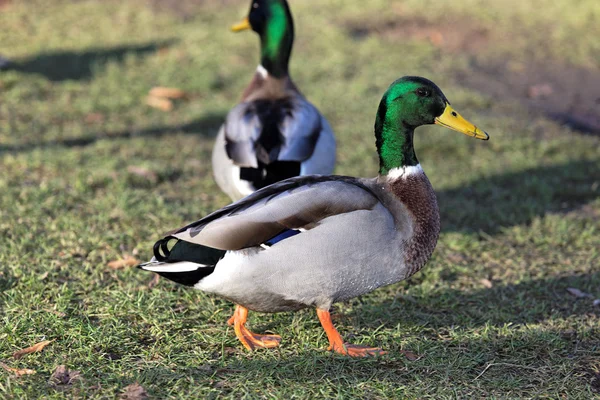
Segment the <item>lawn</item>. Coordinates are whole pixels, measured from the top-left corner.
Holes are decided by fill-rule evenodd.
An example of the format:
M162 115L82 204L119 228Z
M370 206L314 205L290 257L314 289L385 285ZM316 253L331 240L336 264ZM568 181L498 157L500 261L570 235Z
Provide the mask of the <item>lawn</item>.
M230 33L228 27L247 13L248 1L39 0L35 1L0 1L0 55L12 59L12 65L0 72L0 358L0 398L113 398L137 381L152 398L591 398L600 396L600 305L593 305L600 295L600 3L595 0L552 0L491 2L482 0L328 1L290 1L297 25L290 71L300 89L328 118L338 137L338 175L374 176L378 168L372 131L377 105L388 84L402 75L423 75L439 84L456 110L491 134L486 143L437 127L420 128L416 134L416 152L437 193L441 209L442 235L430 263L411 279L336 306L336 326L348 341L380 346L390 352L380 358L350 359L326 352L327 340L313 310L270 315L251 313L249 327L258 332L271 331L282 335L281 348L247 353L225 322L233 310L231 303L178 285L131 267L112 269L109 262L130 256L146 261L159 235L229 203L212 179L210 161L213 140L227 111L237 102L258 61L258 40L252 33ZM155 86L179 87L189 95L167 112L146 105L146 95ZM15 359L12 353L44 340L53 340L44 350ZM60 364L71 370L74 380L50 378ZM9 368L35 370L35 374L17 377Z

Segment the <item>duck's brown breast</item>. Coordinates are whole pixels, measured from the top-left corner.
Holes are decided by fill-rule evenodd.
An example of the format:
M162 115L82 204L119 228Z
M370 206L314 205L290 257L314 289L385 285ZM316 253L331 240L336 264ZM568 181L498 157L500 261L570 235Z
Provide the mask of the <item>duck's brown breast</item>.
M430 258L437 243L440 230L440 218L436 196L428 179L424 173L420 173L398 178L388 183L388 189L406 208L413 222L413 233L406 243L404 251L405 264L408 270L407 278L420 270Z

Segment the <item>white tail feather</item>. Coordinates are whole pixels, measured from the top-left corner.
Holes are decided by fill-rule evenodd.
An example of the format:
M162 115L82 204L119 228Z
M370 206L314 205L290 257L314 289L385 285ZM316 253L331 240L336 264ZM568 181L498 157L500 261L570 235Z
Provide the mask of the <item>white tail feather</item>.
M198 269L206 266L202 264L184 261L180 262L170 263L159 262L155 260L153 260L147 263L139 265L141 269L153 272L165 272L169 273L185 272L194 271Z

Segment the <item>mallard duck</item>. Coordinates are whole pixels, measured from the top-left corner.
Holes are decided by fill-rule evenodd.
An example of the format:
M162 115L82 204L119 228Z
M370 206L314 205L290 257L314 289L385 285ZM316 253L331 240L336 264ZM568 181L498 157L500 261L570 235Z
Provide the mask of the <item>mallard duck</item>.
M252 28L261 38L261 61L251 82L242 95L242 101L229 112L217 136L213 151L212 162L215 179L220 188L235 201L262 187L293 176L315 174L331 174L334 168L336 147L334 135L327 121L311 103L300 93L289 76L288 67L294 36L293 22L290 10L285 0L253 0L247 18L232 27L235 32Z
M375 125L376 145L380 163L378 177L370 179L341 176L323 176L315 175L291 178L268 186L195 222L174 231L155 243L153 260L139 267L157 273L176 282L218 295L237 304L234 316L228 321L234 326L236 335L247 349L277 347L280 336L255 334L245 327L248 310L267 312L293 311L307 307L316 307L318 317L329 339L329 350L352 356L362 356L382 353L382 349L345 343L332 324L329 311L333 303L347 300L409 277L421 269L430 257L436 245L440 228L440 220L435 193L417 158L413 145L413 130L422 125L435 123L479 139L488 140L487 134L460 116L452 107L438 86L425 78L408 76L397 80L388 88L379 105Z

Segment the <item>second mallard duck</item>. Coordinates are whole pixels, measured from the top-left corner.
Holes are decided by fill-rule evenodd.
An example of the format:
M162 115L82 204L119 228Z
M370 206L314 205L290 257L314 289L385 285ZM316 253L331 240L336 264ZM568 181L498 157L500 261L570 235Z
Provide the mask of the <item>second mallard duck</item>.
M380 162L379 177L369 179L340 176L311 176L291 178L264 188L239 201L175 231L154 245L154 260L140 267L177 282L219 295L238 304L231 321L237 336L248 349L278 346L280 336L254 334L245 327L248 309L265 312L289 311L316 306L319 319L329 339L331 350L356 357L381 353L380 349L345 343L332 324L328 309L333 303L350 299L407 278L421 269L430 257L436 245L440 227L439 213L435 193L417 159L413 146L414 129L422 125L435 123L487 141L488 135L464 119L452 109L443 93L434 83L419 77L405 77L393 83L382 98L378 110L375 125L376 144Z
M283 0L254 0L251 4L249 15L243 22L232 27L235 32L252 28L261 38L261 62L250 84L242 96L242 102L231 110L217 136L212 156L213 172L218 186L235 201L265 186L293 176L315 174L330 174L334 169L336 145L332 130L326 120L313 105L304 98L289 77L288 66L294 35L293 21L287 2Z

